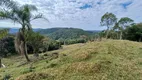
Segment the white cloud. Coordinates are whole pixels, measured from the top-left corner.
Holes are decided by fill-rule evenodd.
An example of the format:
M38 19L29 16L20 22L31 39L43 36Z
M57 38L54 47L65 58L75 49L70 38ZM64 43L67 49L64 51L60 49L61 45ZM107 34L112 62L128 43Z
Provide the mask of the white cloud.
M58 27L73 27L85 29L89 30L93 29L92 30L96 29L96 30L100 29L104 29L104 28L99 26L100 24L100 20L102 15L107 12L111 12L115 14L118 18L127 16L133 19L137 22L141 22L142 20L142 14L141 16L142 10L142 1L138 0L15 0L22 4L26 4L25 3L36 5L39 9L39 11L43 13L46 17L47 18L48 18L50 22L49 22L42 20L32 21L33 27L45 28ZM82 9L80 9L80 7L84 7L86 4L86 8ZM1 20L0 24L4 24L2 22ZM89 7L90 6L92 7Z

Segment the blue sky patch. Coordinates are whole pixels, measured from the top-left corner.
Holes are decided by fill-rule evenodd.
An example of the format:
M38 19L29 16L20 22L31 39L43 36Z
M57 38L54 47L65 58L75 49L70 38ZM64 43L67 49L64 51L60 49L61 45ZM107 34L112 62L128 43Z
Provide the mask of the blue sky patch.
M97 4L101 5L101 2L97 2Z
M119 4L122 5L124 9L128 8L126 7L132 4L132 1L128 2Z
M77 1L75 0L69 0L69 2L71 2L75 3Z
M82 6L79 8L82 9L92 8L92 5L86 4Z

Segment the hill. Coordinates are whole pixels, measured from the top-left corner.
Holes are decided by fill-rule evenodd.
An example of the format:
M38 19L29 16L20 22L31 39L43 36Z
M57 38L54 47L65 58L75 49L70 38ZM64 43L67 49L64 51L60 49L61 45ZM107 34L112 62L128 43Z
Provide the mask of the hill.
M90 31L92 30L88 30L86 31L81 29L75 28L54 28L44 29L36 28L38 29L33 29L33 31L41 33L41 34L49 37L56 40L63 39L76 39L81 37L82 36L93 37L95 33L99 33L101 31L95 30L97 31L94 30ZM19 29L17 28L10 28L10 29L9 33L14 34L17 32L18 32Z
M94 35L95 31L85 31L81 29L73 28L52 28L48 29L45 29L39 30L40 33L49 37L56 40L61 39L73 39L80 38L82 36L90 36Z
M41 57L39 61L35 61L28 63L24 64L25 60L23 57L17 56L12 57L3 59L3 63L7 66L4 68L0 69L0 78L5 77L9 77L13 80L142 80L142 52L142 43L135 42L122 40L123 41L117 40L102 40L104 41L96 42L90 42L83 44L77 44L65 46L64 45L62 49L55 51L44 53L40 55ZM58 52L58 56L54 56L52 55ZM34 56L30 56L31 58Z

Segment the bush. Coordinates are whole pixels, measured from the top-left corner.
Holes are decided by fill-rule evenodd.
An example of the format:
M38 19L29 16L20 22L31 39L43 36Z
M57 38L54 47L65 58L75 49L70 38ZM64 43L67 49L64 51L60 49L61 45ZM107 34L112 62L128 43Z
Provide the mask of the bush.
M87 41L87 40L80 38L76 39L71 39L59 40L57 41L62 45L67 45L79 43L86 43Z
M45 50L43 51L50 51L60 49L62 47L60 43L54 40L48 39L49 40L45 40L42 48Z
M11 76L10 74L5 74L2 80L8 80L12 77Z
M37 41L38 43L40 43L40 46L36 50L35 52L39 53L46 52L46 51L52 51L52 50L56 50L61 48L61 44L58 42L57 41L48 38L50 38L44 37L41 42ZM30 43L27 44L27 47L28 47L28 53L32 53L33 54L34 53L34 49L35 47L33 47ZM36 41L34 42L35 43L37 44ZM32 43L32 40L31 40ZM36 46L36 45L35 45Z
M2 49L0 51L2 53L4 54L0 54L4 57L8 57L6 56L14 55L16 53L14 43L14 37L10 36L4 38L0 41L0 45Z

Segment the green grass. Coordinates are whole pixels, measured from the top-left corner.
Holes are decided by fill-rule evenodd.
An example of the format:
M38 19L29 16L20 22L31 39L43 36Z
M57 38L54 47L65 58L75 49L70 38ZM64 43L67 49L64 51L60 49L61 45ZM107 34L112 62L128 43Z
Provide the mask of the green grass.
M142 80L142 43L135 42L122 40L123 41L117 40L104 40L106 41L96 42L90 42L83 44L76 44L62 47L64 48L56 51L55 51L44 53L40 55L43 59L42 59L38 61L33 61L29 63L23 64L25 65L19 66L19 65L24 63L25 62L25 58L19 56L15 56L8 58L3 59L3 62L6 66L6 68L1 68L0 71L0 79L1 79L7 75L11 77L10 80ZM51 54L53 53L55 52L59 53L59 57L58 58L54 58ZM51 55L49 56L43 56L43 54L49 54ZM32 56L29 57L33 60Z

